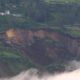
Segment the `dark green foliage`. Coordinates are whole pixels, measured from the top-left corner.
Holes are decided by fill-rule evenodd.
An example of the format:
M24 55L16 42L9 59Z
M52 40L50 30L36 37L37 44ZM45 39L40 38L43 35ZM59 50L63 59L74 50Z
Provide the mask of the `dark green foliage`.
M36 67L33 63L29 61L30 60L26 58L26 60L24 56L21 55L24 55L20 52L7 45L5 46L6 45L0 42L0 75L1 77L8 76L12 76L17 74L24 70L25 70L29 69L33 67L33 68Z
M73 1L71 1L75 3L60 3L54 2L56 3L52 4L45 2L45 0L17 0L19 1L13 0L15 1L11 0L0 0L0 11L2 12L6 12L4 11L8 10L12 13L11 14L15 13L16 14L20 14L23 16L21 17L16 17L16 16L14 17L10 15L2 16L0 16L0 26L10 27L14 26L12 27L27 27L36 26L36 27L40 25L48 25L49 27L52 26L57 26L61 27L66 25L70 25L79 24L80 20L80 13L79 15L80 11L79 10L80 6L79 4Z

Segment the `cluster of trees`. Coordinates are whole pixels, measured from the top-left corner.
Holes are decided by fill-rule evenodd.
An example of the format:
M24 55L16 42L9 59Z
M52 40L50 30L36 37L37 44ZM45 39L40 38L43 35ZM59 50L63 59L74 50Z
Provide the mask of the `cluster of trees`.
M76 3L58 3L56 2L52 4L52 3L45 2L45 0L0 0L0 12L4 12L5 10L9 10L11 13L20 14L23 16L21 18L17 17L17 21L15 16L14 18L11 16L7 15L4 17L0 16L0 26L11 26L22 27L26 27L40 25L42 24L50 26L50 25L53 26L59 26L70 25L79 24L80 20L80 5ZM7 16L9 17L6 17ZM4 24L6 25L3 25Z

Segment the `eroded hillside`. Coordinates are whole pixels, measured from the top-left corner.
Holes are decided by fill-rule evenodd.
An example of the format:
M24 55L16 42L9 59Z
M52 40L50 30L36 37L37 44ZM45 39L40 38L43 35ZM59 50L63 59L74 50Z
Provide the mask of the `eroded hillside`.
M15 47L15 44L17 48L18 47L22 50L24 50L25 55L30 57L32 61L36 62L34 63L39 63L39 61L41 65L43 65L48 62L49 64L52 60L52 62L57 59L60 61L61 59L61 61L65 59L69 60L68 59L68 58L71 59L77 57L75 56L80 56L80 39L78 36L77 38L66 34L62 33L61 32L49 29L45 28L47 29L25 29L27 30L23 29L11 29L6 31L6 38L7 42L14 45ZM51 60L49 61L49 63L47 59ZM31 57L32 55L32 59Z
M2 66L6 64L4 63L6 63L8 67L11 64L12 67L13 66L11 69L15 69L15 65L14 67L15 62L15 61L17 62L21 62L19 63L24 65L22 69L22 66L19 71L23 70L23 68L26 69L30 64L28 66L28 61L27 63L26 59L30 61L33 64L37 66L35 67L42 69L42 68L46 69L47 66L52 65L53 65L52 68L48 68L50 69L54 71L54 70L58 70L59 71L64 70L63 63L65 63L65 64L70 60L79 60L80 56L80 37L76 37L59 31L57 30L47 28L33 29L20 29L16 28L18 29L11 29L5 30L5 31L0 33L0 41L4 43L4 47L9 47L9 48L20 52L17 53L20 58L16 58L16 57L18 57L13 55L15 58L12 58L11 57L10 62L12 59L13 64L9 63L10 64L7 64L8 62L4 61L4 62L1 60L7 60L4 58L0 60L2 61L0 61L3 65L0 66L2 70ZM7 71L8 68L7 67L3 70L5 71L1 70L3 71L1 72ZM1 77L4 73L0 73L0 75ZM11 72L9 73L13 74L16 72ZM7 74L5 73L5 76L11 74ZM13 53L9 53L11 54L7 54L8 56ZM20 56L21 54L21 58ZM23 59L24 57L24 61ZM57 68L56 66L57 64Z

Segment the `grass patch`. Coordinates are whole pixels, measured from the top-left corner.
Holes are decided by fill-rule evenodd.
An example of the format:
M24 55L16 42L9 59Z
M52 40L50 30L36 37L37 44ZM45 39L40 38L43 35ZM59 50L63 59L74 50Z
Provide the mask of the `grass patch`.
M78 27L69 27L68 29L68 26L65 30L65 34L66 33L74 37L80 37L80 28Z
M44 0L45 2L50 3L80 3L80 0Z

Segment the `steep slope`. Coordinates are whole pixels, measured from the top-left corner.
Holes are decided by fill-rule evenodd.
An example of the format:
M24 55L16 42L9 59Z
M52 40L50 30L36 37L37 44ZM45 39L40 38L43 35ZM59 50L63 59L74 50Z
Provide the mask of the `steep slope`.
M36 67L40 69L40 70L44 70L44 69L52 71L60 71L64 70L65 64L70 60L80 60L80 9L80 1L78 0L36 0L0 0L0 31L5 31L0 33L0 76L4 77L5 76L11 76L16 74L23 70L33 67ZM55 28L58 28L56 31Z
M42 28L44 29L25 29L27 30L21 29L13 29L7 30L5 37L5 39L9 44L14 46L20 50L22 52L23 52L26 57L28 56L31 60L32 61L35 63L39 64L40 65L44 65L51 64L51 61L53 64L56 60L59 61L64 62L66 60L75 59L79 58L76 56L80 56L80 44L79 46L80 42L80 38L78 36L77 38L67 34L65 34L61 32L50 29L45 28L47 29ZM44 58L44 62L42 63L43 62L39 60L43 60Z
M52 44L53 48L53 49L57 47L57 48L60 47L58 48L63 48L67 49L70 53L74 54L76 54L74 53L79 54L79 51L78 51L80 46L79 43L80 45L80 38L78 35L76 38L76 36L65 33L59 32L61 31L56 31L53 29L42 28L40 29L25 29L27 30L21 29L11 29L6 32L7 36L7 40L12 43L26 47L24 46L30 46L37 43L37 41L41 41L38 43L42 43L43 45L47 45L49 48L49 44ZM76 52L77 50L78 52Z
M20 29L16 28L18 29L11 29L7 30L0 34L0 42L1 40L4 44L4 47L9 48L9 51L12 49L10 49L12 46L13 51L11 52L8 52L8 55L6 50L4 55L3 53L2 52L3 57L1 59L1 61L0 59L2 65L1 66L0 65L1 69L5 68L3 72L3 69L0 74L1 74L1 76L3 75L6 70L5 76L11 74L7 74L7 69L11 69L9 73L14 74L16 74L22 70L32 67L36 67L43 70L47 69L45 70L56 71L54 70L59 71L63 71L65 67L65 63L66 65L68 61L73 60L79 60L80 56L80 39L79 37L75 37L69 34L66 34L56 30L47 28L42 28L36 29L38 28L34 29L35 28L31 29ZM14 54L14 50L18 50L17 54ZM18 69L16 70L17 72L14 71L14 69ZM7 67L1 67L4 66L7 65ZM4 57L5 56L7 57ZM23 67L20 67L21 66Z

